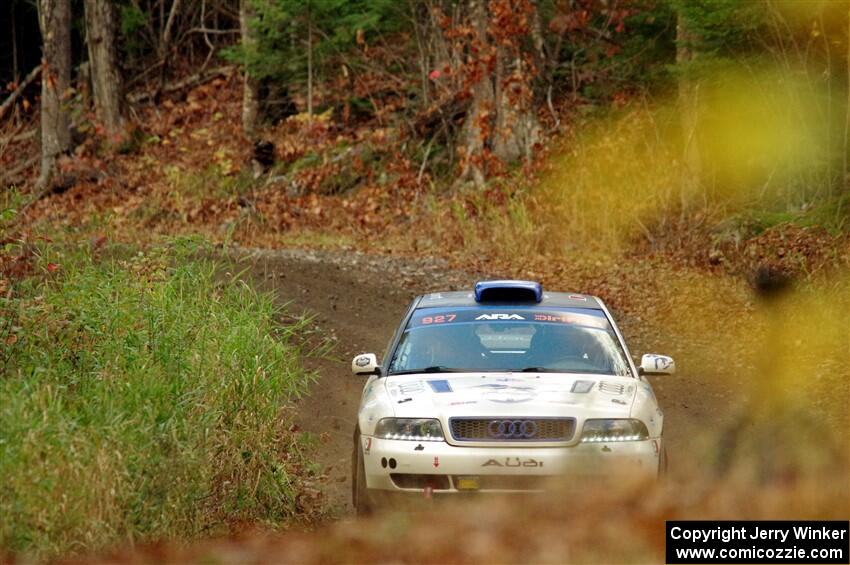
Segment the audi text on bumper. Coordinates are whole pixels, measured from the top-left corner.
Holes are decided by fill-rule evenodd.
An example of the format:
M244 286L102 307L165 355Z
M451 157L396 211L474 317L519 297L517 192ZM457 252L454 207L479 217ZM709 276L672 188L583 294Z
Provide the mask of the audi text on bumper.
M493 492L516 492L541 490L549 479L561 477L596 479L620 476L626 473L631 477L655 478L658 471L661 439L653 439L607 443L580 443L567 447L476 447L456 446L443 442L415 442L362 436L367 488L379 490L417 492L429 488L434 491L457 492L470 491Z

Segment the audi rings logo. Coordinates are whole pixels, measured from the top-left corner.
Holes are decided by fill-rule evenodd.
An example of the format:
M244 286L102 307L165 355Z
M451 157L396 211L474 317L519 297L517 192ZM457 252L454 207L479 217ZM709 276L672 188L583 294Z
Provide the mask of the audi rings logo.
M488 425L488 433L490 437L498 439L530 439L536 436L538 429L537 424L531 420L491 420Z

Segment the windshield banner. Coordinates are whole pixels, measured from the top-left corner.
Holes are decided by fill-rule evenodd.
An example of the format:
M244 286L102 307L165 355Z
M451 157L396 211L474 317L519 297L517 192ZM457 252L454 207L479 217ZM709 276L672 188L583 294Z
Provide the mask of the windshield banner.
M459 308L428 308L417 311L410 321L409 327L416 327L445 324L474 323L527 323L564 324L607 329L609 325L602 311L598 310L569 308L551 308L547 309L529 308L495 308L461 307Z

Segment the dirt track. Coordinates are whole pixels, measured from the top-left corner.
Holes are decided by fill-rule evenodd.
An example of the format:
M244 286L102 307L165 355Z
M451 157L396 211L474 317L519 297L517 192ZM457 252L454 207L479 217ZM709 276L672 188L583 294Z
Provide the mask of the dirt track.
M350 253L281 250L277 251L255 251L240 255L246 260L261 289L273 291L290 314L314 316L314 325L337 343L328 358L307 358L306 365L318 373L318 380L313 386L310 394L299 402L296 423L302 431L313 433L321 439L318 460L327 476L322 493L333 513L341 516L350 513L350 465L352 438L360 395L365 381L353 376L350 371L350 359L360 352L376 352L380 358L408 303L415 294L431 289L445 289L449 286L460 288L475 277L458 273L447 274L443 263L432 261L412 261Z
M348 361L359 352L375 352L381 357L405 307L414 295L432 290L469 288L479 276L447 270L441 261L373 256L350 252L320 252L293 250L241 251L238 256L245 261L261 289L273 291L292 314L312 314L318 330L338 341L329 359L307 359L308 366L316 371L319 377L310 394L299 402L297 421L299 428L320 437L318 459L327 477L321 489L335 516L350 514L350 473L351 441L363 381L351 375ZM708 428L713 429L731 416L732 409L728 401L728 391L718 390L707 377L689 372L687 360L678 359L682 374L654 379L653 385L665 415L665 434L672 472L683 471L686 463L699 460L697 437ZM635 356L650 350L661 353L676 352L676 345L648 335L643 327L615 313ZM564 290L593 293L594 289L577 288ZM480 277L498 277L501 273L488 273Z

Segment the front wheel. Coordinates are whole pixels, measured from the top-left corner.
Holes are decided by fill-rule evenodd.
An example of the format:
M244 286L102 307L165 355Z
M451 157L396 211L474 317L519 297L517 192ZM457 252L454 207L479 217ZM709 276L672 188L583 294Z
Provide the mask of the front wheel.
M374 504L367 488L365 472L365 464L362 451L360 429L356 428L354 436L352 459L352 504L357 515L368 515L374 512Z

